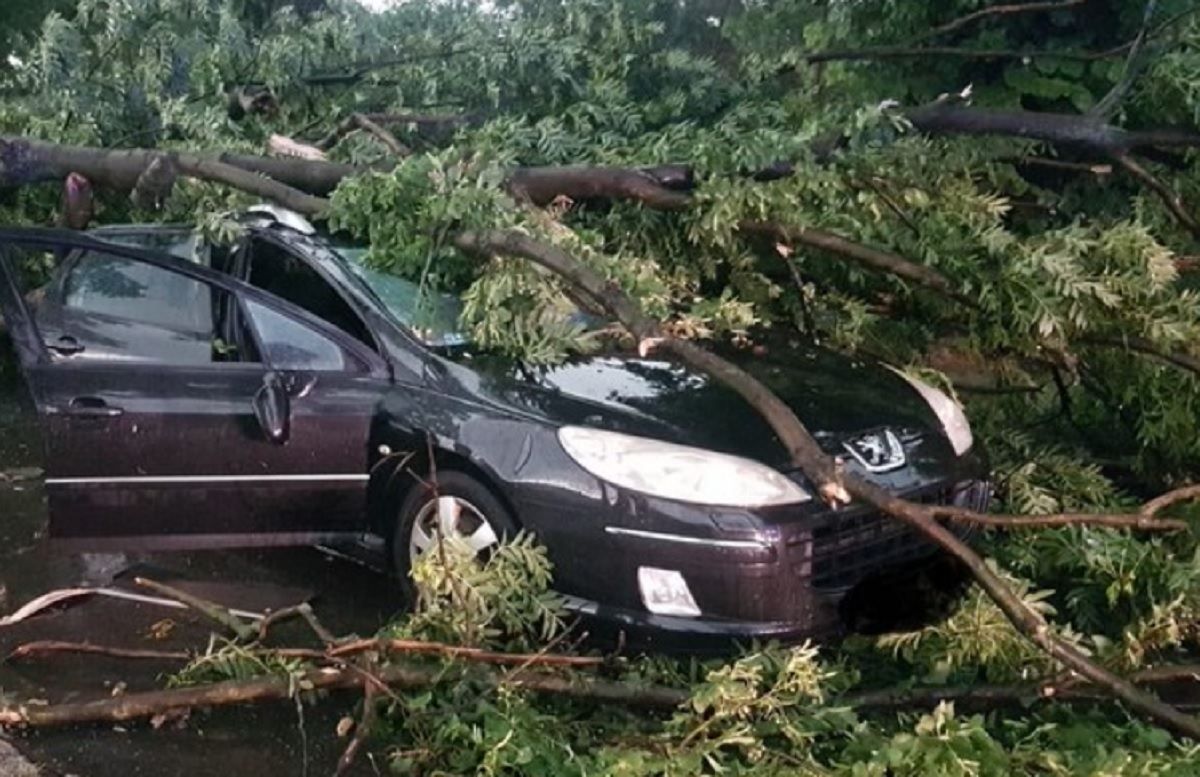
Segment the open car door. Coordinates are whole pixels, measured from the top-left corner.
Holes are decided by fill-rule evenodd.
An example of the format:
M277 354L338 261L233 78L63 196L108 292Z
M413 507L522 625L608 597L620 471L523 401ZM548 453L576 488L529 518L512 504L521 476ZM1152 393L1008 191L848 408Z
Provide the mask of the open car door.
M100 242L82 235L53 230L0 230L0 308L36 404L44 440L51 536L89 550L222 547L313 543L362 532L365 522L369 425L379 400L390 383L386 365L379 356L341 332L288 303L221 274L174 257ZM28 291L24 278L27 268L70 257L70 274L57 279L57 294ZM52 321L53 339L46 342L39 323Z

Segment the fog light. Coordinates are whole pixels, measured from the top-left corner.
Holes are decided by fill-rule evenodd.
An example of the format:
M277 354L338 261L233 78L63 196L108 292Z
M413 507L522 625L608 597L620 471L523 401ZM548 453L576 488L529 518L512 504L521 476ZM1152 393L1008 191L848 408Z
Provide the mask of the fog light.
M649 611L656 614L695 617L701 614L681 573L677 571L650 567L638 567L638 580L641 597L644 605Z

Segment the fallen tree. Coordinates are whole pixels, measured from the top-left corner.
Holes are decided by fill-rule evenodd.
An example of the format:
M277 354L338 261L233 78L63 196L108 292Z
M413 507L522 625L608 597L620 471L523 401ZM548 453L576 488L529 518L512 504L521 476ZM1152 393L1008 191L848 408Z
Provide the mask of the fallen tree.
M386 62L421 83L430 68L461 68L473 80L499 66L491 111L475 111L470 85L461 117L404 110L367 97L305 113L306 123L256 113L243 120L268 122L286 159L220 152L222 135L131 150L49 143L19 133L0 136L0 188L82 177L102 192L133 193L138 208L195 206L178 178L194 178L271 199L369 240L378 263L416 278L465 287L490 303L471 323L485 332L490 316L509 316L485 344L516 352L529 341L504 340L505 333L535 331L549 300L564 293L618 322L643 354L663 353L728 385L762 413L798 467L828 503L865 502L917 531L964 564L1014 629L1091 692L1109 694L1178 734L1198 739L1200 723L1120 675L1130 667L1097 660L1018 593L1010 579L947 529L945 522L1079 534L1096 548L1118 543L1131 556L1151 546L1179 592L1166 606L1182 635L1191 616L1183 521L1156 516L1195 497L1194 486L1175 487L1134 514L1093 466L995 434L1020 459L1007 466L1009 516L911 503L842 470L771 390L681 332L743 339L761 321L902 362L916 362L948 341L965 343L978 362L1003 362L1042 372L1040 380L1013 380L1040 417L1035 435L1055 446L1068 436L1082 449L1098 442L1079 419L1109 418L1109 429L1133 428L1134 471L1160 475L1142 484L1179 486L1198 456L1189 442L1199 327L1187 292L1176 286L1178 251L1197 238L1187 175L1200 133L1181 124L1182 109L1159 111L1134 85L1174 96L1179 79L1146 63L1192 52L1148 4L1099 57L1070 49L931 47L923 41L1042 13L1082 14L1088 4L1071 2L988 9L930 22L916 41L851 49L798 50L771 37L814 22L779 23L796 9L716 14L718 32L661 24L654 10L621 3L619 48L633 46L616 67L572 17L515 13L508 34L525 36L523 47L455 45L453 56ZM936 71L948 93L912 108L894 106L877 93L845 103L838 88L863 88L851 69L881 60ZM961 90L963 61L1007 59L1008 107L973 107ZM684 45L673 59L657 57L668 28L693 43L715 34L731 50L732 76ZM995 430L1025 424L1028 410L997 398ZM1028 481L1045 457L1056 462L1060 492ZM886 29L857 8L846 12L847 35ZM395 84L371 81L374 63L356 57L348 79L389 91ZM1117 73L1045 63L1060 60L1125 62ZM281 105L323 99L284 86L271 92ZM1121 639L1151 627L1131 614L1109 636ZM561 78L565 73L609 74L613 81ZM1110 184L1137 205L1111 205ZM1152 546L1131 534L1176 535ZM664 159L694 159L706 164L653 164ZM200 210L214 210L213 194L204 193ZM568 106L557 116L542 113L549 104ZM1113 540L1093 532L1131 530ZM813 121L795 108L814 105ZM1077 559L1054 558L1060 571ZM1091 101L1098 82L1108 91Z

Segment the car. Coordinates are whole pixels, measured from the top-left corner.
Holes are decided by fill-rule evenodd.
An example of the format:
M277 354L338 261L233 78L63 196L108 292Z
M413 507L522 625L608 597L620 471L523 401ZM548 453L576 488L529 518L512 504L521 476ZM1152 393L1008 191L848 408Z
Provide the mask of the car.
M401 579L440 536L455 536L483 555L522 529L536 536L553 564L555 590L595 628L652 648L697 646L727 640L797 639L838 633L846 625L841 606L855 590L894 569L932 559L936 549L906 527L858 504L836 509L821 502L760 415L724 385L674 362L614 351L574 357L554 366L527 365L477 348L456 328L460 301L366 266L365 250L322 236L295 214L264 207L243 215L241 237L229 248L207 241L190 227L110 226L88 234L47 229L0 229L0 305L38 411L44 436L50 537L80 551L157 550L349 543L379 552ZM716 346L788 402L826 451L841 458L846 468L912 500L985 508L988 497L987 464L960 407L945 393L883 365L804 344L756 350ZM30 267L53 267L49 282L31 293Z

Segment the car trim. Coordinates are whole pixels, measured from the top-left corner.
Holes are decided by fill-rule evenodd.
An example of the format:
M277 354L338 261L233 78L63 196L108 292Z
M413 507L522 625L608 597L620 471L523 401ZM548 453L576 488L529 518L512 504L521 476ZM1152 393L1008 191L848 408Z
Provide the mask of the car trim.
M369 474L304 474L302 475L244 475L179 476L86 477L74 478L47 478L44 482L48 485L136 484L163 484L265 482L364 482L369 480Z
M634 537L686 544L739 549L770 549L771 545L763 541L755 540L737 540L713 539L613 526L605 526L605 532L609 534Z

